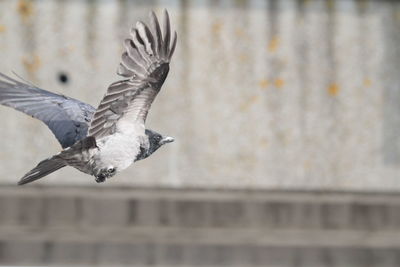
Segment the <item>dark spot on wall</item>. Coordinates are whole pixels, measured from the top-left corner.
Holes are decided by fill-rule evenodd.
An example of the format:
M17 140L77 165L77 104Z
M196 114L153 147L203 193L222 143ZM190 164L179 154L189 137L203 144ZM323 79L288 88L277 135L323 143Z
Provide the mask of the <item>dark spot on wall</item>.
M58 81L63 84L68 84L69 80L69 76L65 73L64 72L60 72L58 75Z

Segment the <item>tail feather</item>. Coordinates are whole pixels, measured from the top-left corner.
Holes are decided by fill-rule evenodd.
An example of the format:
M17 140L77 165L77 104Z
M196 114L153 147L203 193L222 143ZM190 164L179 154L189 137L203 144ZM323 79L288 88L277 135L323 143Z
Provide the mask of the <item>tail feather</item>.
M57 155L42 161L33 169L26 174L21 179L18 183L18 185L23 185L29 183L30 183L43 177L65 166L67 166L66 165L62 159L60 159Z

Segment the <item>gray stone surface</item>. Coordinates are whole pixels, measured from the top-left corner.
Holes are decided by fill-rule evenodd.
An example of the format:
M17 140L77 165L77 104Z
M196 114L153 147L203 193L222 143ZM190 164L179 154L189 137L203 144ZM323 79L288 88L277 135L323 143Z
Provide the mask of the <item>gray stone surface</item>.
M172 63L170 75L149 116L148 127L176 137L176 142L163 148L150 158L136 164L107 184L120 186L239 188L381 190L396 190L400 188L399 74L400 5L398 1L357 0L335 1L312 0L308 1L293 0L273 1L255 0L233 1L168 0L164 1L87 1L83 0L63 1L23 1L5 0L0 2L0 71L10 74L14 71L41 87L78 98L97 106L107 86L117 79L115 72L129 27L138 19L147 21L148 10L153 9L158 13L165 7L170 11L172 23L179 35L177 50ZM0 184L12 184L38 162L59 150L58 144L46 127L30 118L0 106L1 124L0 166L2 171ZM64 169L39 182L45 184L92 184L94 179L71 169ZM59 83L59 73L66 73L69 78L68 84Z

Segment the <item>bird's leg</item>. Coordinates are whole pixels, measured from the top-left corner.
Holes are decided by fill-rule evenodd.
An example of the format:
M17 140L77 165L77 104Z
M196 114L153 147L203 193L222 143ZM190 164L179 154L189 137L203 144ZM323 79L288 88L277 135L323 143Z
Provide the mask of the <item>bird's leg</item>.
M102 173L98 174L100 175L94 176L96 177L95 180L97 183L102 183L106 180L106 176Z
M95 179L97 183L101 183L105 181L106 179L111 177L115 175L116 171L117 170L113 167L109 167L107 168L101 169L99 173L95 176L97 178Z

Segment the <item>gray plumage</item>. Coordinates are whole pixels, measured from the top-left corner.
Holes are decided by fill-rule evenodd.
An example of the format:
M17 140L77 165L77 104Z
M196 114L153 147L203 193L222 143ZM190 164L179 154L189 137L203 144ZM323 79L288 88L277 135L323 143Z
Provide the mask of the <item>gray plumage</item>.
M97 182L102 182L107 178L126 168L135 161L146 158L163 145L173 141L173 138L164 136L144 127L148 111L166 78L169 70L169 62L176 45L176 32L172 39L168 14L165 10L164 15L164 27L162 32L154 12L150 13L151 25L151 30L142 21L137 23L135 28L131 30L132 39L127 39L124 43L126 50L123 54L117 73L129 79L116 82L109 86L105 95L97 109L78 100L46 91L31 85L18 81L0 73L0 104L12 107L44 122L51 130L64 149L60 153L41 162L21 179L19 184L25 184L36 180L67 165L72 166L84 172L95 176Z
M63 148L71 146L76 142L86 137L90 121L96 109L90 105L75 99L65 96L53 93L22 82L18 81L0 73L0 104L11 107L44 122L53 133Z
M59 142L63 149L71 146L78 141L86 137L91 120L96 109L92 106L76 99L44 90L32 85L27 84L12 78L0 72L0 104L11 107L43 122L48 126ZM150 143L150 150L154 153L160 146L156 141L167 137L147 128L145 132L149 139L155 141ZM145 153L138 156L136 160L140 160L152 154Z

